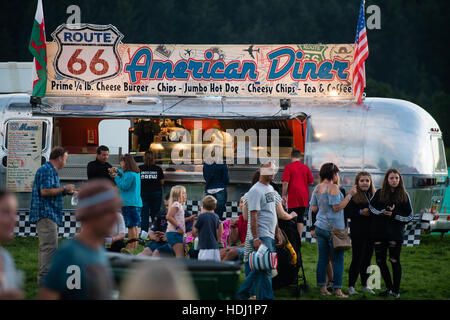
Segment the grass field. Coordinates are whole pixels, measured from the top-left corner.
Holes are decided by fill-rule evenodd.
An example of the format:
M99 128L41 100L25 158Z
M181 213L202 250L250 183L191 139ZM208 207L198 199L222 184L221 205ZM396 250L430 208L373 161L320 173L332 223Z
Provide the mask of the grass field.
M440 235L423 235L420 246L409 248L403 247L401 257L403 272L401 291L401 299L450 299L450 234L441 240ZM18 237L4 246L15 259L17 267L25 272L25 299L34 299L37 292L37 262L38 240L32 237L24 238ZM318 289L315 285L315 273L317 257L316 244L303 243L302 253L307 281L311 289L299 299L337 299L333 297L324 297L320 295ZM276 299L294 299L292 288L284 288L275 292ZM346 251L345 256L344 289L346 293L348 280L348 270L351 259L351 251ZM350 297L352 299L387 299L365 294ZM359 281L356 287L357 292L360 287ZM381 288L385 285L381 279ZM244 277L241 273L241 282Z

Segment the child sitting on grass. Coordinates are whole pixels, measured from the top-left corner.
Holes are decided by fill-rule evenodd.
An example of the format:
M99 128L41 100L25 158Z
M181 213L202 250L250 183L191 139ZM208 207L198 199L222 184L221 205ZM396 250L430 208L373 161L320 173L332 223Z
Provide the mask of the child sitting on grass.
M222 237L219 218L214 211L218 201L212 196L208 195L203 198L201 212L196 221L193 228L193 235L198 237L198 247L199 249L198 260L212 260L220 262L219 241Z

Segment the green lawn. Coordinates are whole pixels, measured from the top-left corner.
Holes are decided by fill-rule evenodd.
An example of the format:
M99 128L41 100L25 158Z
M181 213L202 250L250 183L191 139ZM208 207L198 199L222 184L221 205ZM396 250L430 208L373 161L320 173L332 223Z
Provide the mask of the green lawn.
M403 269L403 275L401 289L401 299L450 299L450 238L448 234L442 241L439 235L422 235L421 246L409 248L403 247L401 257ZM18 237L4 246L14 257L17 267L25 272L26 276L25 283L25 296L28 300L36 297L37 289L36 279L37 275L37 257L38 243L37 238L30 237L26 238ZM311 288L309 292L302 296L301 299L336 299L333 297L324 297L320 295L318 289L315 285L315 267L317 259L317 250L315 244L303 243L302 253L307 281ZM292 288L285 288L275 292L276 299L294 299ZM345 256L344 291L347 291L348 275L348 270L351 259L351 251L346 251ZM366 294L360 294L350 299L382 299ZM359 282L355 290L360 289ZM385 284L381 281L382 289ZM242 272L241 281L244 277Z

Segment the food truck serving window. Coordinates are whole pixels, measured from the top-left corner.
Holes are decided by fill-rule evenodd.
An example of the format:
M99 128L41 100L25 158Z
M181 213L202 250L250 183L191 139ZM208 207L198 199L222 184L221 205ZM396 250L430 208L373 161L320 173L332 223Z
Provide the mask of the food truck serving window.
M227 159L227 164L247 165L253 163L249 158L253 155L261 161L274 156L281 160L280 166L289 162L290 153L293 147L301 148L301 146L295 146L293 137L291 120L276 120L266 121L244 120L190 119L169 119L134 119L134 126L131 130L132 136L130 143L130 151L140 154L148 150L153 151L155 159L158 163L171 166L178 163L176 159L184 158L188 163L198 165L203 163L205 153L216 143L224 147L221 154L226 158L228 154L233 160L231 164ZM191 171L196 169L183 167L183 170ZM187 151L187 159L183 156ZM176 170L182 168L175 166ZM252 136L257 138L252 140ZM257 161L252 164L257 165Z
M437 172L447 172L447 168L445 156L445 151L443 142L442 138L434 136L430 139L432 139L432 147L434 162L434 170Z

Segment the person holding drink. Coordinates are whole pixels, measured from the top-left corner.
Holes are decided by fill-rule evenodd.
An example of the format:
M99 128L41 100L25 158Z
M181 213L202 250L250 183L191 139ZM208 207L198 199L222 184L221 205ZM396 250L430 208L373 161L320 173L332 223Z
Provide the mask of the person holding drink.
M120 160L120 165L122 169L114 168L109 169L110 174L120 191L120 195L123 201L122 212L126 227L128 228L128 238L129 240L138 238L138 227L141 221L140 216L142 207L141 190L140 171L133 157L129 154L124 154ZM128 244L128 250L136 250L137 246L137 241L133 241Z

